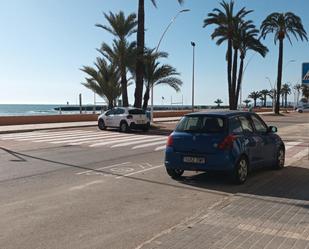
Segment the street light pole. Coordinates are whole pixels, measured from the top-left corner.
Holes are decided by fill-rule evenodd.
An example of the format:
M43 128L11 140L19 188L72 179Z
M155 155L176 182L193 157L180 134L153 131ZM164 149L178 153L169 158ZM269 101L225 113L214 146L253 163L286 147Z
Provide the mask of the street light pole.
M184 9L177 12L177 13L172 19L164 31L160 38L157 46L155 52L158 52L159 47L165 35L170 27L174 22L178 16L182 13L190 11L190 9ZM153 122L153 115L154 99L154 85L152 85L151 88L151 122Z
M272 107L273 112L275 112L276 95L276 91L275 86L273 86L269 77L265 77L269 82L270 85L273 92Z
M191 41L191 44L193 48L193 62L192 77L192 112L194 112L194 83L195 77L194 79L195 69L195 46L196 46L195 42Z

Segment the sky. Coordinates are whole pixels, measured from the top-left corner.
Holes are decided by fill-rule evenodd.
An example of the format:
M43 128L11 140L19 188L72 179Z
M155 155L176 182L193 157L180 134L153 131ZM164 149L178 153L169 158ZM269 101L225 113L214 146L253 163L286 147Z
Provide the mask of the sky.
M102 13L110 11L116 13L123 9L126 15L137 11L138 0L5 0L0 0L0 28L2 35L0 41L0 104L73 104L77 104L79 93L83 95L83 103L93 104L95 95L81 84L86 76L80 69L83 65L91 66L99 54L96 50L104 42L111 43L113 37L107 32L94 26L96 23L107 24ZM184 101L184 104L191 104L192 70L192 50L191 41L196 42L195 75L195 103L199 105L212 104L218 98L222 99L225 104L228 102L227 89L226 62L225 63L226 43L218 47L210 37L214 27L203 28L203 21L209 12L220 5L218 0L185 0L184 5L180 6L176 0L157 0L157 9L152 5L150 0L145 0L146 38L146 46L155 48L164 30L179 10L187 8L191 11L180 14L164 37L159 50L168 52L169 57L161 61L176 67L184 84L180 94L165 86L157 86L154 90L154 104L169 104ZM265 58L251 53L248 54L246 61L250 61L243 79L243 100L247 97L249 92L271 88L266 76L270 78L273 85L276 78L278 54L278 46L274 45L273 35L269 35L264 42L270 51ZM309 34L309 0L236 0L236 9L244 7L255 11L247 16L259 27L264 18L272 12L284 12L291 11L301 17L306 30ZM309 61L309 42L298 42L293 38L293 46L286 40L284 46L283 82L294 84L301 81L301 64ZM134 84L128 88L130 105L134 103ZM96 101L100 102L104 100L97 97ZM136 35L132 35L131 40L136 39ZM293 96L289 96L289 100L293 100Z

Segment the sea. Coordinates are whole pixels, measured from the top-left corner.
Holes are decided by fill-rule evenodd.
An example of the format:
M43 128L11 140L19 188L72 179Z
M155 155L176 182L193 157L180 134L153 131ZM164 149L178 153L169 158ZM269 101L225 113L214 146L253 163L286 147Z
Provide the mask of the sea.
M60 112L53 109L60 106L58 105L44 105L40 104L36 105L30 104L0 104L0 116L19 116L40 115L51 115L60 114L58 113Z
M59 112L59 110L55 110L55 108L58 108L62 105L37 104L0 104L0 117L3 116L19 116L42 115L46 115L69 114L77 114L80 112L78 111L63 111ZM188 105L156 105L155 107L154 105L154 110L177 110L186 109L190 110L192 106ZM209 106L195 106L195 108L200 109L207 109L211 107ZM83 110L83 113L93 113L92 108L89 109L92 111L87 111ZM98 114L101 111L97 111Z

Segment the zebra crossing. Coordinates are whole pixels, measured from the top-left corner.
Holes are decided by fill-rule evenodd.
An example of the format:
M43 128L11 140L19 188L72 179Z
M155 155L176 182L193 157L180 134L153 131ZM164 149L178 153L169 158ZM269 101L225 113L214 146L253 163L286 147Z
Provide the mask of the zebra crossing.
M166 136L162 135L154 135L143 133L139 134L127 133L122 133L114 131L68 130L64 130L62 131L40 131L6 134L0 135L0 141L5 141L10 140L23 142L40 143L46 143L56 145L74 145L87 146L93 148L105 147L112 148L128 148L132 150L145 149L149 149L155 151L163 151L165 148L166 140ZM309 150L308 143L301 141L285 141L286 151L286 155L287 163L291 163L304 157L309 155Z
M152 135L143 133L139 134L126 133L122 133L113 131L100 131L78 130L71 130L67 131L39 131L19 133L8 134L0 135L0 141L12 140L15 141L37 143L45 143L57 145L57 144L70 145L79 145L86 146L94 148L101 147L117 148L128 147L134 150L146 148L148 149L152 149L155 151L160 151L165 149L166 136L162 135Z

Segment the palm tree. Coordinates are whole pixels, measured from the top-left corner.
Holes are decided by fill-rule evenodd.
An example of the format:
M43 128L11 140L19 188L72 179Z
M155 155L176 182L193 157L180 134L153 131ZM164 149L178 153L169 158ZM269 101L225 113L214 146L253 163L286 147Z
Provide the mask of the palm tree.
M272 106L274 106L274 102L276 98L276 96L274 99L274 97L276 94L276 90L275 89L271 89L268 93L268 95L272 100Z
M275 33L274 37L275 45L278 40L279 42L279 54L278 63L277 86L277 91L279 92L281 88L282 78L283 50L284 40L287 37L291 44L292 44L290 35L292 34L298 41L298 36L302 41L304 40L308 41L307 35L302 23L301 18L294 14L290 12L284 13L277 13L275 12L266 17L266 19L262 22L261 29L261 36L265 39L267 35L271 33ZM280 95L277 93L277 97L275 109L275 113L279 115L280 103Z
M246 108L248 108L248 104L252 101L248 99L247 99L243 101L246 105Z
M307 103L309 99L309 86L305 84L303 84L302 87L302 93L303 97L307 99Z
M213 102L218 105L216 106L219 107L220 107L220 103L221 104L224 102L220 99L218 99Z
M262 44L258 38L259 32L260 31L255 28L255 26L247 25L248 26L243 26L237 33L237 37L239 40L240 63L240 66L238 76L238 80L236 90L236 94L235 98L237 102L236 103L236 107L238 101L240 89L242 82L243 75L244 71L244 62L247 52L251 50L259 54L263 57L265 57L268 51L268 48Z
M266 107L267 97L269 94L269 90L265 89L264 89L260 91L261 96L263 96L263 101L264 99L263 106Z
M85 78L86 82L82 84L100 96L105 99L108 104L108 108L112 108L115 106L116 100L121 94L120 74L117 69L117 65L113 64L108 64L105 60L101 58L97 58L95 63L95 67L84 66L81 70L90 76Z
M145 37L145 17L144 4L144 0L139 0L138 3L138 19L137 40L137 47L136 68L136 86L134 95L135 97L135 101L134 106L138 108L140 108L142 105L143 83L144 71L143 56L144 58ZM151 0L152 4L156 7L156 0ZM181 5L184 1L185 0L178 0L178 1Z
M183 82L175 76L179 76L179 74L174 67L167 64L160 65L158 61L159 58L167 58L168 54L163 52L155 52L155 49L151 49L146 51L144 58L144 81L146 90L144 96L143 109L147 109L149 98L150 89L155 85L166 85L172 87L176 92L180 91L180 87L182 86Z
M120 72L121 78L122 98L123 102L123 106L125 107L129 106L129 104L127 90L128 85L127 72L134 62L134 61L136 54L136 46L135 42L129 42L125 40L114 40L111 48L107 43L103 43L101 47L98 51L106 58L112 63L114 63L118 68Z
M132 13L126 17L121 10L118 14L114 14L111 12L108 14L104 13L105 18L108 22L109 25L96 24L96 26L101 28L107 31L116 37L113 42L113 50L107 44L103 43L101 48L99 51L103 53L103 55L111 61L118 66L120 72L121 78L122 97L123 105L125 107L129 106L127 90L128 81L127 80L127 69L129 61L128 61L131 57L133 47L135 47L135 43L131 43L126 40L131 35L136 32L137 21L136 18L136 14Z
M213 24L217 26L211 36L212 39L218 38L217 39L216 45L221 45L224 41L228 41L227 55L226 53L227 65L228 90L229 96L229 103L230 109L236 109L237 103L235 100L235 92L237 68L237 48L234 54L234 69L232 73L233 42L238 24L240 24L243 18L252 11L247 11L244 7L234 15L234 1L230 1L230 3L223 1L220 4L223 9L223 11L217 8L213 9L213 12L208 14L208 18L205 18L203 27L205 27ZM232 75L234 76L232 79Z
M283 84L282 87L282 89L281 89L285 99L285 108L287 108L287 97L290 93L291 95L291 89L289 84Z
M298 106L300 94L302 88L301 84L297 84L293 86L293 88L296 92L296 106Z
M250 93L248 97L249 98L253 99L254 101L254 107L256 107L256 102L259 97L260 99L261 94L260 96L260 92L256 91L254 91Z

